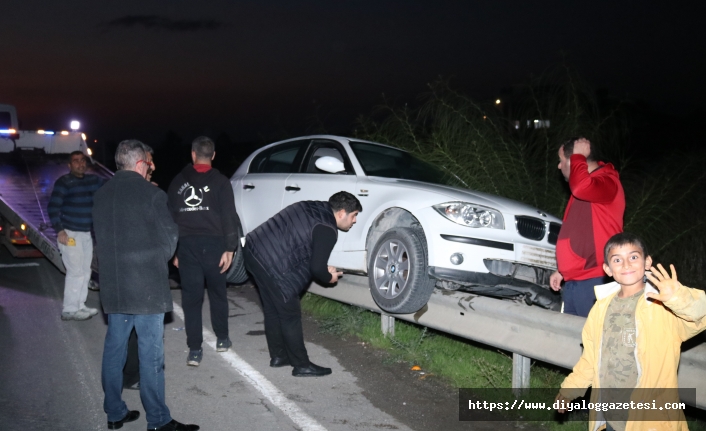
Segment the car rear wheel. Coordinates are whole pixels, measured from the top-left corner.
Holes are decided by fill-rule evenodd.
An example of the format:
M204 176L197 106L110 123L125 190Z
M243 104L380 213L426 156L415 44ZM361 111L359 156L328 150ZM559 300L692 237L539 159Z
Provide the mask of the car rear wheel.
M245 268L242 244L240 239L243 235L240 223L237 224L238 230L238 242L231 265L226 273L227 282L233 284L242 284L249 278Z
M416 312L427 303L435 287L435 280L430 278L427 273L427 257L426 240L422 230L405 227L391 229L381 236L373 250L368 267L368 275L371 294L378 306L383 310L390 313L403 314Z

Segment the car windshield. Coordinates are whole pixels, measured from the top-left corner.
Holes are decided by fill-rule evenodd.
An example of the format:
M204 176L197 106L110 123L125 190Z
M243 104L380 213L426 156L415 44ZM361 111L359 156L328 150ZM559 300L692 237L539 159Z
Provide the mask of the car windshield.
M408 152L384 146L368 143L351 141L350 145L364 171L367 176L373 176L421 181L436 184L458 186L459 182L451 174L447 173L433 165L418 159Z

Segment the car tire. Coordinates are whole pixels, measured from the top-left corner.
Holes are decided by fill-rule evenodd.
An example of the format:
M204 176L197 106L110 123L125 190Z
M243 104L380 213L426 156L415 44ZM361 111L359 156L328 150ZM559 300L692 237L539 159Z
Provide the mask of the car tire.
M422 308L428 301L435 287L435 280L429 277L427 273L427 251L426 240L422 230L405 227L391 229L384 233L374 246L368 265L368 278L372 297L378 306L383 310L390 313L401 314L413 313Z
M242 284L249 278L245 267L243 251L241 240L242 235L242 229L239 222L237 225L238 231L238 242L231 265L226 273L226 279L229 284Z

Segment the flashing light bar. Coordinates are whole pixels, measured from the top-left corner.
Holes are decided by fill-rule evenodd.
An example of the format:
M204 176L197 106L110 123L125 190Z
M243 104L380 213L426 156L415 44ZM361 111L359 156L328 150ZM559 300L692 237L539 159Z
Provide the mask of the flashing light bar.
M46 131L42 129L40 129L36 132L39 134L54 135L55 133L56 132L50 131Z
M81 136L84 141L86 141L86 137L85 133L81 133Z
M67 131L61 131L60 134L65 136L69 135L69 132Z
M0 134L15 134L17 133L16 129L9 128L11 129L0 129Z
M93 153L90 147L89 149L87 146L87 152L89 156L92 156Z

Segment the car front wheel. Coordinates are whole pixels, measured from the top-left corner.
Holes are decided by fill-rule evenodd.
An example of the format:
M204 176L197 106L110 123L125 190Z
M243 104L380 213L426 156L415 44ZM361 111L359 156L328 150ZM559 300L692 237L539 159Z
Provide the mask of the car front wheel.
M368 267L369 284L372 297L380 308L389 313L404 314L416 312L427 303L435 287L435 280L430 278L427 273L427 256L426 241L423 230L404 227L390 229L380 238L374 247Z
M233 284L242 284L249 278L245 268L244 261L243 250L240 238L243 236L240 223L237 224L238 232L238 244L233 257L231 265L226 273L227 282Z

